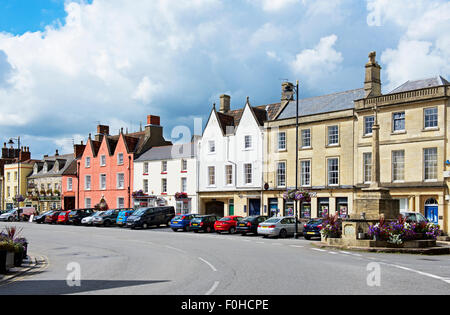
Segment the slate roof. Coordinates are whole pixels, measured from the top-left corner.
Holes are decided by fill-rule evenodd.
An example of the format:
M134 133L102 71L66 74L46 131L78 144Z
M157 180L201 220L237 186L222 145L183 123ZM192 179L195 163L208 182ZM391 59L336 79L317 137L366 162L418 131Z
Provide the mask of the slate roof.
M365 97L365 92L363 88L331 94L299 100L299 110L300 116L307 116L350 109L354 109L354 101ZM290 101L281 112L279 116L275 119L286 119L296 117L296 101Z
M403 84L387 94L392 94L404 92L414 90L422 89L431 87L435 87L445 85L449 85L450 83L450 82L445 79L441 76L436 76L436 77L419 80L412 81L408 81Z
M39 178L53 176L61 176L67 169L75 159L74 154L65 154L67 155L62 155L46 157L42 160L36 162L38 166L38 172L35 174L33 173L28 176L32 179L35 178ZM44 174L43 167L46 162L48 166L48 171Z
M196 148L195 143L191 142L192 143L170 145L166 146L154 147L142 154L139 158L134 161L136 162L155 161L162 160L166 160L186 158L190 158L195 156L195 152Z

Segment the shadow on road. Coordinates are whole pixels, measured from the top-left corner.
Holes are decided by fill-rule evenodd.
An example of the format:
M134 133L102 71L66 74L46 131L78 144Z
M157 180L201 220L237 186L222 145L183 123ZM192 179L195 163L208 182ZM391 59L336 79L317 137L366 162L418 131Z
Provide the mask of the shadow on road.
M15 282L4 286L0 286L0 295L56 295L77 294L95 291L131 287L170 282L169 280L153 281L103 280L81 280L81 286L70 287L65 280L22 280L24 281Z

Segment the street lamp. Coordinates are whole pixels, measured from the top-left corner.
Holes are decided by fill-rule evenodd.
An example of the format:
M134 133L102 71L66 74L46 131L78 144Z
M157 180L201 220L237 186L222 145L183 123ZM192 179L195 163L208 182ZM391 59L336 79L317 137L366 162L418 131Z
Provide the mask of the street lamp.
M18 174L17 178L18 186L18 192L16 197L18 201L18 207L17 211L18 219L20 219L20 203L19 199L20 193L20 160L21 156L20 145L20 137L16 138L10 138L8 144L12 146L14 145L14 140L16 140L18 144L19 155L18 158Z
M296 173L295 184L295 191L299 190L298 189L298 177L299 149L299 82L297 79L296 84L294 88L296 93L296 151L296 170L295 175ZM299 234L298 233L298 200L295 200L295 233L293 237L298 238Z

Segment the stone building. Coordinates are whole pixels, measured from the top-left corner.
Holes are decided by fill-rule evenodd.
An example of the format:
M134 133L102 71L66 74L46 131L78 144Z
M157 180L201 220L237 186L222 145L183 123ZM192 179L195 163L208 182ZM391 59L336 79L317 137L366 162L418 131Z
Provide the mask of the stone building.
M74 160L74 154L59 155L58 149L54 156L45 156L42 160L38 161L34 164L32 173L28 177L28 193L26 197L26 202L32 204L39 212L43 212L62 208L61 196L62 188L62 176L65 171Z
M450 152L447 144L450 133L448 109L450 89L449 82L440 76L427 79L407 82L387 94L381 94L380 66L375 59L375 53L371 53L365 68L366 72L364 88L299 100L300 107L299 148L296 147L296 102L294 98L281 108L275 119L265 123L267 149L264 178L267 188L264 193L264 204L285 213L293 208L293 204L286 204L282 196L285 190L295 188L295 151L299 150L299 166L298 179L299 187L316 193L310 202L299 205L299 212L302 217L317 217L327 213L339 213L343 218L352 213L354 200L358 192L363 188L369 187L371 180L372 156L372 128L374 121L374 110L377 110L380 127L380 138L379 143L381 159L380 177L382 186L390 188L393 198L400 199L400 210L420 212L433 222L440 224L441 228L448 232L449 224L448 203L450 199L449 187L450 181L450 162L446 162Z

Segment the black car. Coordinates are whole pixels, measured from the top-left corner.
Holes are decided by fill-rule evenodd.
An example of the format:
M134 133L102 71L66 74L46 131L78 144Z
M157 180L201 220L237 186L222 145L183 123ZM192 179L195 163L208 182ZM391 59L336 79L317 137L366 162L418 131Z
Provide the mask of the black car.
M69 217L68 222L70 224L78 225L81 224L81 220L86 217L88 217L94 214L96 210L92 209L75 209L77 210L73 210L69 213Z
M237 224L236 231L238 233L245 235L248 233L259 234L257 233L258 225L264 222L270 217L266 216L251 216L245 218Z
M54 211L49 211L45 212L34 217L34 222L39 223L37 224L45 223L46 216L52 213Z
M198 216L192 219L190 225L190 230L195 231L193 232L197 233L201 231L208 233L215 231L214 226L215 222L221 218L215 215L204 215L202 216Z
M322 227L323 219L313 219L304 225L304 229L303 234L306 240L309 240L313 237L321 237L321 232L320 234Z
M175 216L175 211L174 207L169 207L166 206L162 207L141 208L135 211L132 215L128 217L126 226L132 228L140 227L146 229L151 226L155 226L159 227L160 225L164 224L170 227L170 222Z

